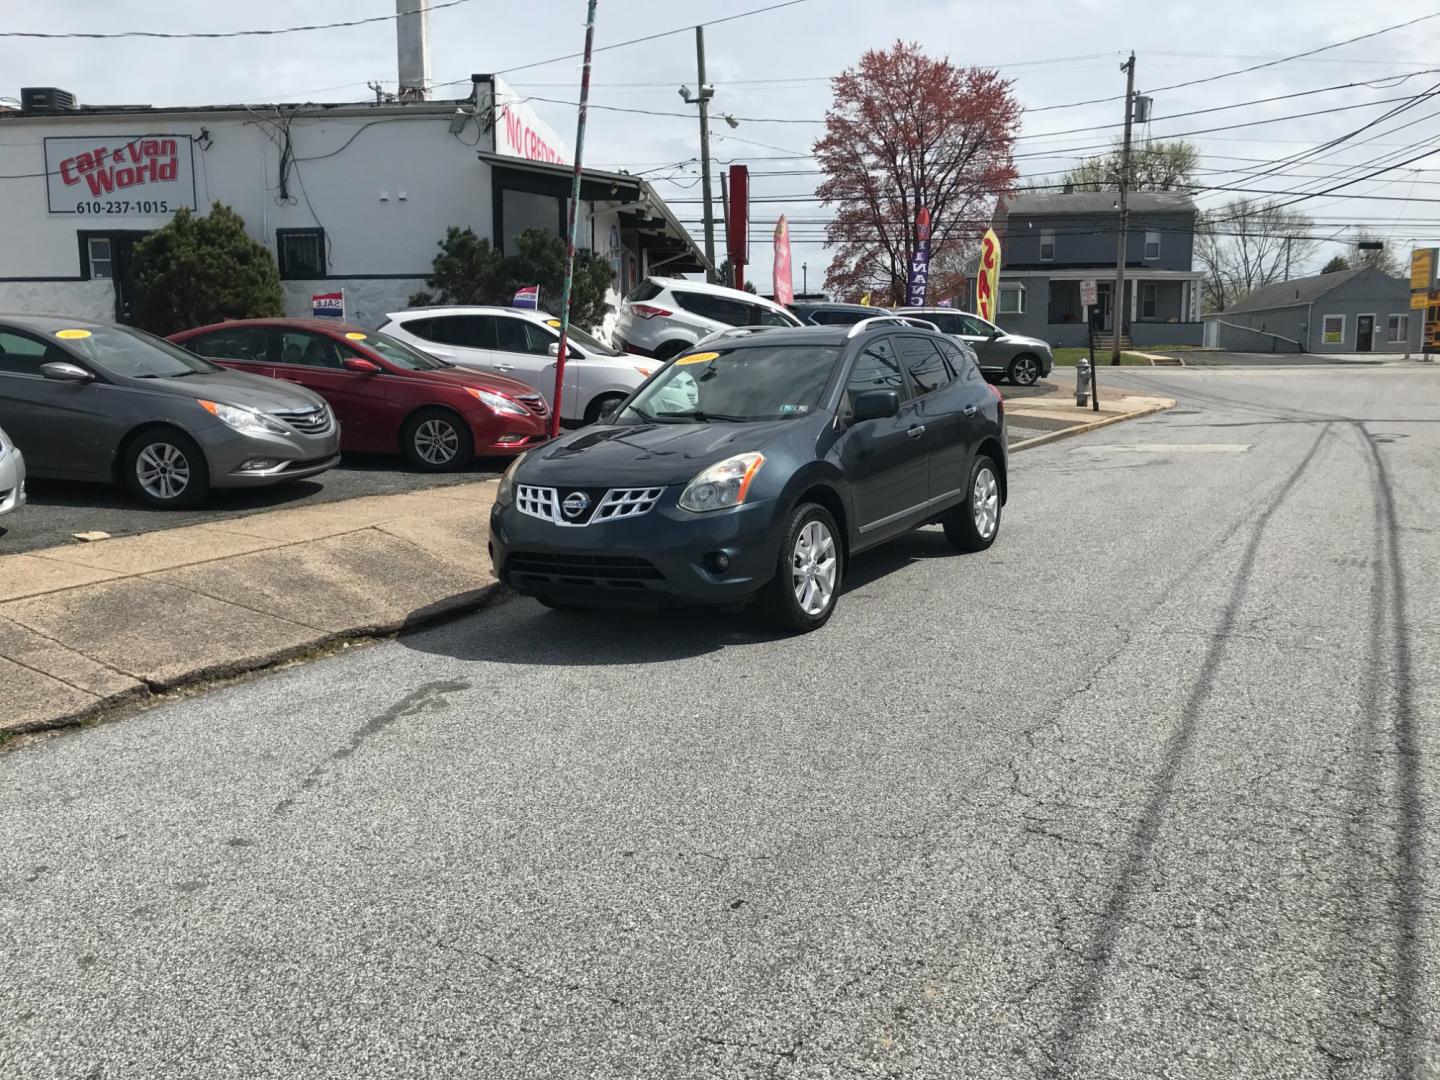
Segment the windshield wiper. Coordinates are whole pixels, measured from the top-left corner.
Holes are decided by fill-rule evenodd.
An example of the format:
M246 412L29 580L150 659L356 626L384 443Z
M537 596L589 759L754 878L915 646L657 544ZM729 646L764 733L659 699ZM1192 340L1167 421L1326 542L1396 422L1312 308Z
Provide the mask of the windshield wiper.
M660 414L654 419L664 422L691 420L702 422L718 421L742 423L749 422L747 417L696 410L691 411L666 413Z

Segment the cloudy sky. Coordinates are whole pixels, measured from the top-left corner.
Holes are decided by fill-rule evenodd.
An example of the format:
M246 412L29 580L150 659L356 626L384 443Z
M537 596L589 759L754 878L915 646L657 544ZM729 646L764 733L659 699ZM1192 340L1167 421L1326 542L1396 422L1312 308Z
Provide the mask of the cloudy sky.
M1016 154L1023 175L1043 183L1113 135L1121 104L1065 105L1124 93L1119 64L1131 48L1137 53L1137 88L1154 92L1154 121L1141 134L1156 137L1225 127L1191 137L1203 150L1199 180L1209 186L1316 190L1440 145L1440 95L1369 129L1310 161L1255 180L1252 171L1363 126L1408 97L1440 84L1440 17L1304 59L1171 90L1160 88L1231 72L1438 11L1435 0L1358 4L1342 0L1021 0L984 4L954 0L807 0L707 29L708 75L716 90L714 110L746 118L735 130L714 119L713 156L751 164L755 196L808 196L819 180L807 155L829 100L829 77L852 65L863 51L905 37L959 64L997 67L1014 81L1014 92L1028 110ZM217 41L0 39L0 96L14 96L22 85L61 85L86 103L186 104L364 100L367 81L395 84L394 24L385 22L363 27ZM679 217L699 222L698 124L675 90L696 80L693 31L599 52L593 71L592 104L682 116L595 110L586 143L587 164L650 174ZM580 49L585 0L466 0L431 15L432 67L440 96L467 93L469 73L511 70L510 83L527 94L573 101L577 95L578 61L539 62ZM48 5L7 3L0 29L12 31L231 30L326 22L393 12L392 0L312 0L303 6L271 0L197 3L174 0L59 0ZM1440 243L1440 159L1440 152L1305 204L1317 236L1330 237L1313 266L1339 251L1360 225L1407 252L1413 242ZM776 0L600 0L595 44L603 46L764 7ZM795 224L795 285L819 286L828 258L819 235L828 208L805 201L757 206L752 213L758 237L783 210ZM574 107L534 102L555 129L573 142ZM768 283L768 242L753 243L759 278ZM1222 203L1236 193L1215 190L1199 197L1202 206ZM1265 104L1262 98L1364 83ZM1234 109L1166 120L1171 114L1231 105ZM1253 121L1323 111L1260 126Z

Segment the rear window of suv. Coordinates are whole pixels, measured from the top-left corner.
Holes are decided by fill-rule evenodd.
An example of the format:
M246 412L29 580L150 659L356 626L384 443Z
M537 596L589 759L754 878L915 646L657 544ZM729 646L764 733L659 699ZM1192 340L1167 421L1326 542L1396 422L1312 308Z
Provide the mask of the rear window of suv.
M638 284L626 297L627 302L643 302L654 298L662 291L662 287L654 281L647 279Z

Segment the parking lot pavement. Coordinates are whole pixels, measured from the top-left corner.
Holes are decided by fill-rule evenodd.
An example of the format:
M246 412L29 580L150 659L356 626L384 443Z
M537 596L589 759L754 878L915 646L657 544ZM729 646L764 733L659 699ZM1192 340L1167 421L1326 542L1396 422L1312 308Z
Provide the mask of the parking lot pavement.
M117 537L218 521L268 510L314 505L371 495L393 494L485 479L499 475L508 463L502 460L480 460L470 469L455 473L427 474L410 470L402 460L387 455L346 455L338 467L311 479L270 488L214 491L202 506L186 511L161 511L143 507L117 486L31 479L27 482L28 506L0 522L10 532L0 539L0 556L70 543L74 533L98 531Z

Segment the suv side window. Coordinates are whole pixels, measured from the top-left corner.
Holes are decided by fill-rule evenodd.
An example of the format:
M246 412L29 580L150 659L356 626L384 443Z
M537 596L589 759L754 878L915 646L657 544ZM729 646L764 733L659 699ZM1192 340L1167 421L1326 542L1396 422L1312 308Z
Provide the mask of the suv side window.
M952 371L965 381L974 381L982 378L981 374L974 361L970 360L960 348L952 342L943 341L935 343L947 361Z
M856 358L846 385L844 397L841 403L842 418L847 418L853 409L855 398L861 393L872 390L895 390L903 403L908 397L907 387L901 373L891 339L881 338L870 345Z
M964 317L956 313L926 313L920 317L932 322L945 334L961 334L972 333Z
M190 351L205 358L262 363L268 362L268 332L266 328L249 326L224 329L201 335L186 342L185 347Z
M900 352L905 366L916 385L918 393L922 395L941 388L951 382L954 375L930 339L913 336L905 336L900 339Z
M55 360L71 361L70 357L61 353L44 342L25 334L7 329L0 329L0 373L12 373L39 376L41 364Z
M652 299L663 291L662 287L656 282L647 279L640 282L625 298L627 302L642 302Z
M969 315L958 316L966 326L960 333L973 336L988 337L995 328L977 317Z
M477 315L450 315L430 319L427 331L414 330L417 335L440 344L480 349L496 349L495 340L494 316Z
M672 294L679 305L686 310L704 317L733 326L752 325L751 305L724 297L681 290L672 290Z
M547 354L549 340L540 327L534 325L522 319L502 316L494 318L496 338L493 348L502 351L543 355Z
M752 316L751 325L788 327L793 326L792 321L776 312L758 305L747 305L751 310Z

